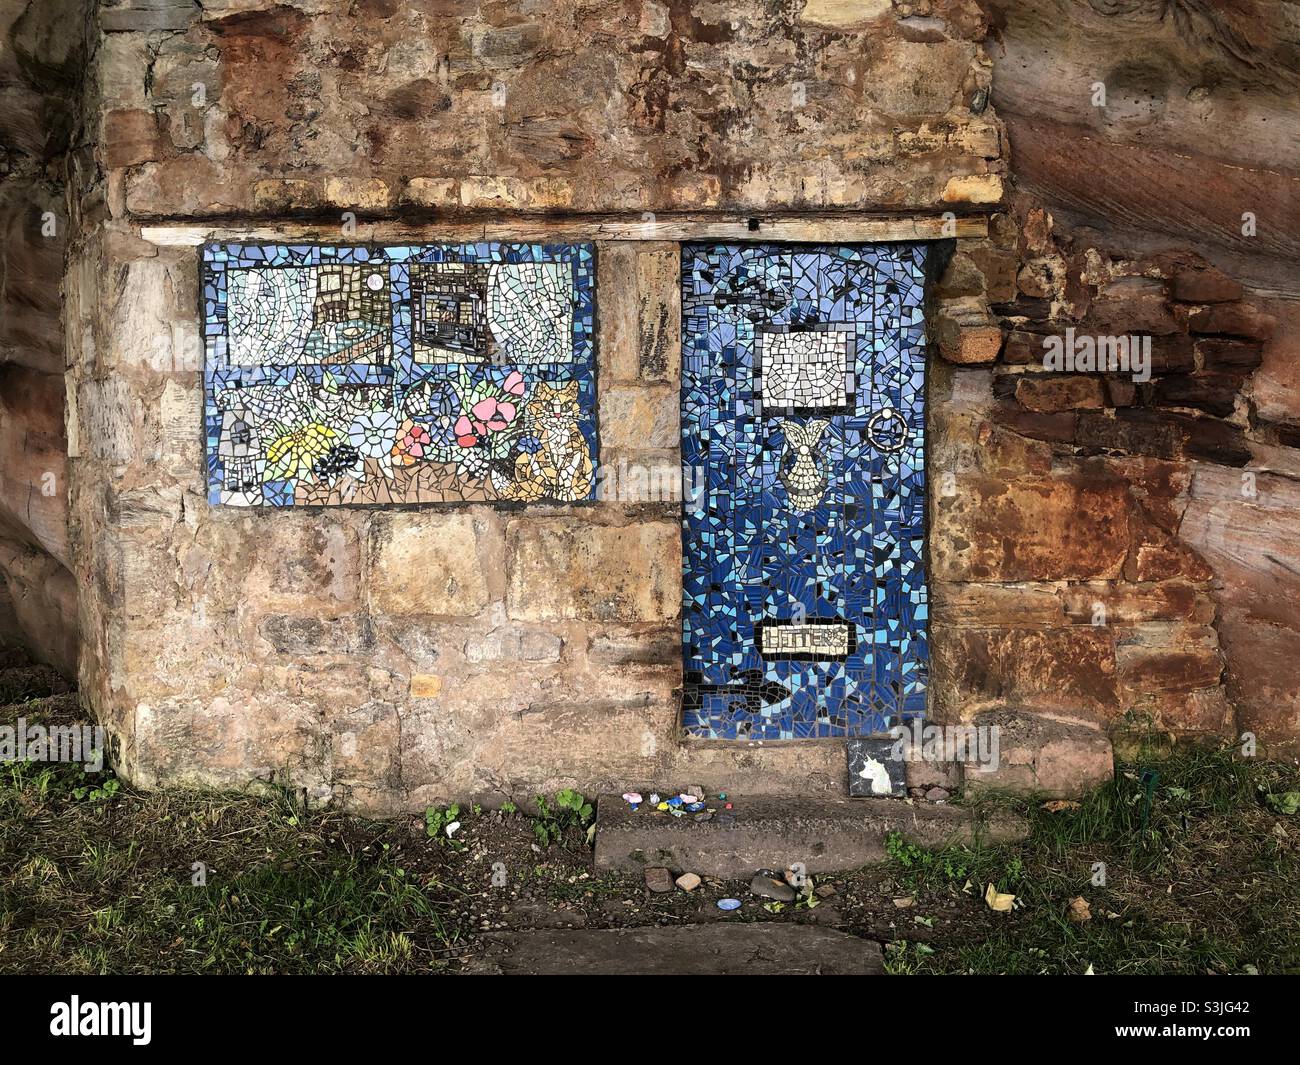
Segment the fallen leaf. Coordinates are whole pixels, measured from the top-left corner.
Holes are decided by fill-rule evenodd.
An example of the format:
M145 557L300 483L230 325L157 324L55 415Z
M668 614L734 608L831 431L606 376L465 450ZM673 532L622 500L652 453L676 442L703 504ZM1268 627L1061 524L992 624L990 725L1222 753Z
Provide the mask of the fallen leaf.
M1082 897L1076 897L1069 903L1068 916L1071 922L1076 923L1082 923L1091 920L1092 917L1090 905L1087 900Z
M1073 810L1081 808L1081 804L1073 800L1052 800L1043 804L1042 809L1052 812L1059 812L1067 810Z
M1013 908L1016 895L999 892L991 882L987 887L985 898L986 904L993 910L999 912L1010 912Z
M915 903L915 898L910 896L906 897L899 897L892 900L896 908L902 909L912 907Z
M1273 811L1280 814L1293 815L1300 811L1300 791L1289 791L1281 794L1269 793L1265 795L1266 802Z

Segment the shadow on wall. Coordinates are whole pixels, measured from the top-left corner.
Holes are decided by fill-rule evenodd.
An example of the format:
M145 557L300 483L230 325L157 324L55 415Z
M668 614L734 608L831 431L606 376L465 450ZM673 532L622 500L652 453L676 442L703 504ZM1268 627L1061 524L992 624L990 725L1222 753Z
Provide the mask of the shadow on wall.
M62 175L76 120L75 103L84 66L83 34L90 5L84 0L0 0L0 78L5 102L0 117L0 642L25 647L33 656L70 676L75 675L78 651L75 582L68 567L66 440L64 420L64 361L60 295L68 220Z

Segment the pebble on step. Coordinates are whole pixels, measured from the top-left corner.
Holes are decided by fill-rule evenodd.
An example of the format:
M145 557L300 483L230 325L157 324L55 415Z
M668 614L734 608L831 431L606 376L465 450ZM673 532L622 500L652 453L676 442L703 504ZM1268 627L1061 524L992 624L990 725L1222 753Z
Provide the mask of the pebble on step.
M700 885L701 879L697 874L688 872L677 878L676 883L677 887L686 892L690 892Z
M783 881L772 878L760 873L754 876L750 884L750 892L757 896L783 902L790 902L795 900L796 896L795 890Z
M674 890L674 881L671 873L667 868L659 867L650 867L645 870L645 882L650 891L657 893L666 893Z

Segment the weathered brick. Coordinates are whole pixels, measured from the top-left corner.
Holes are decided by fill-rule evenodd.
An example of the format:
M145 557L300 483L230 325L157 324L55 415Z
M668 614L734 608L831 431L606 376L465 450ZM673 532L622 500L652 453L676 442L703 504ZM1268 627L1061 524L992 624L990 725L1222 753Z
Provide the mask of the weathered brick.
M1190 375L1174 375L1164 376L1153 382L1149 390L1152 403L1163 406L1196 408L1218 417L1229 417L1235 409L1237 395L1243 382L1243 375L1207 372Z
M1190 303L1212 303L1238 301L1245 292L1241 283L1212 267L1201 268L1188 267L1177 270L1171 279L1170 292L1175 300Z
M955 495L935 500L931 551L935 576L942 579L984 581L1088 579L1119 576L1129 549L1128 495L1122 482L1076 476L1034 477L1009 482L991 477L957 477Z
M1015 389L1015 399L1027 409L1042 412L1053 412L1084 408L1100 408L1106 405L1102 381L1098 377L1041 375L1024 374L1017 377Z
M1195 351L1205 369L1213 371L1246 371L1256 369L1263 361L1263 346L1262 342L1212 338L1200 338L1195 344Z
M1273 334L1275 320L1248 304L1236 302L1190 307L1183 314L1190 332L1199 335L1224 335L1256 340L1266 340Z

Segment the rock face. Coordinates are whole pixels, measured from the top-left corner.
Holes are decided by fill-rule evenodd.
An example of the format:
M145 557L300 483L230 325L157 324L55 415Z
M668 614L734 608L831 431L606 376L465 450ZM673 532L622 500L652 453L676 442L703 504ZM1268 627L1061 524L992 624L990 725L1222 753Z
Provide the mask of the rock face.
M8 0L0 4L0 495L0 640L18 645L70 677L76 674L78 646L76 587L69 569L67 451L64 429L64 345L61 320L60 291L69 226L64 196L72 131L76 124L76 85L84 63L83 20L86 5L68 0L39 4Z
M1109 202L1152 210L1168 156L1145 149L1193 86L1166 86L1163 111L1118 78L1109 109L1045 127L1024 80L1024 49L1050 31L1043 19L996 11L1003 48L984 49L993 3L675 4L495 4L225 0L96 4L84 83L66 105L85 147L67 158L70 245L5 268L23 316L5 319L5 361L59 375L56 289L62 263L71 581L79 596L82 692L115 736L120 769L138 783L242 787L270 780L379 813L420 807L439 799L577 787L618 791L673 778L757 793L844 794L844 751L836 744L737 749L679 742L679 503L612 496L586 507L248 512L209 506L204 492L196 248L203 234L249 231L327 241L420 240L563 225L597 243L599 423L606 466L676 471L679 364L677 250L656 224L769 219L818 212L989 215L988 236L958 239L933 293L930 451L932 719L1052 722L1051 755L1020 743L1009 782L1069 791L1103 774L1108 737L1128 732L1226 737L1248 727L1275 750L1296 744L1300 729L1292 482L1300 472L1300 386L1285 308L1257 291L1298 291L1285 224L1268 229L1263 281L1222 243L1197 250L1129 236L1127 207L1099 219L1078 179L1080 154L1125 160L1108 174ZM1053 369L1044 352L1069 335L1150 338L1149 374ZM5 370L5 454L60 456L48 381L31 403ZM21 516L21 546L63 558L57 506L4 482L0 515ZM1087 12L1061 24L1059 50L1100 24L1133 47L1178 31L1163 21L1116 23ZM1254 73L1240 83L1257 113L1286 113ZM997 78L1005 76L1012 135L1028 173L1014 176ZM613 239L592 214L647 226L647 239ZM9 30L15 41L48 38L20 3ZM1185 125L1230 139L1230 109ZM70 51L34 69L78 69ZM48 616L68 616L51 579ZM1196 235L1166 218L1154 230Z

